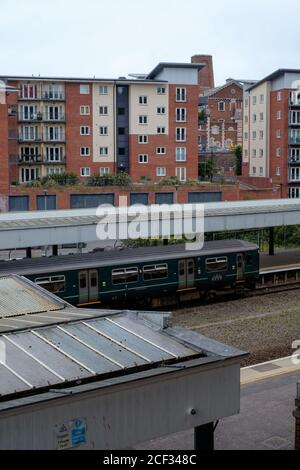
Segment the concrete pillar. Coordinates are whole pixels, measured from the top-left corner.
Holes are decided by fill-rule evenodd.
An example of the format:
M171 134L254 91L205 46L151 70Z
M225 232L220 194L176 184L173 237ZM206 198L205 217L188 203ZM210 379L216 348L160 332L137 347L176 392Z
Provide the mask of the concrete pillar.
M54 245L52 248L52 255L56 257L58 256L58 245Z
M29 246L26 250L26 257L28 258L32 258L32 248L30 247Z
M274 256L275 254L275 236L274 229L273 227L269 229L269 254L270 256Z
M214 423L210 423L205 425L197 427L194 431L194 443L195 451L214 451Z

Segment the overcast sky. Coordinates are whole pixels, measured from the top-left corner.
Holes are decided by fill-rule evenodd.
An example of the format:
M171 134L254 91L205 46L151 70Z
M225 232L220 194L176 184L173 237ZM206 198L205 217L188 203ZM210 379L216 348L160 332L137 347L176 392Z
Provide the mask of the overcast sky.
M94 0L24 0L5 1L0 0L0 75L44 75L114 78L133 72L150 72L158 62L167 61L190 62L190 57L197 53L212 54L214 58L216 84L222 84L227 77L245 79L260 79L279 68L300 68L300 51L299 0L252 0L248 2L240 0Z

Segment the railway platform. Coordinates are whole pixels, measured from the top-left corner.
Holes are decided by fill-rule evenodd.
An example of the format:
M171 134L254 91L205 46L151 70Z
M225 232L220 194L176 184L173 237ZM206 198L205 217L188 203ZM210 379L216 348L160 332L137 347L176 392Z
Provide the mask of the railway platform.
M282 268L296 265L300 266L300 249L282 249L276 250L275 256L270 256L266 253L261 253L260 258L260 265L261 269L274 269L278 267Z

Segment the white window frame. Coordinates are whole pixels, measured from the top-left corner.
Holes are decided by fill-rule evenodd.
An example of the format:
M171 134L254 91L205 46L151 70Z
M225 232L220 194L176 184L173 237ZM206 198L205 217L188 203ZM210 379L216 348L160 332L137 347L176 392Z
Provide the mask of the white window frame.
M90 177L91 175L91 171L89 167L84 167L80 168L80 176L83 177Z
M99 149L99 153L100 157L107 157L109 154L109 148L107 147L102 147L102 145Z
M186 122L187 120L187 112L186 108L176 108L176 122Z
M156 155L166 155L166 147L157 147L156 150Z
M161 106L157 107L157 115L166 115L166 107L164 106Z
M186 142L187 140L187 129L185 127L183 128L180 127L176 128L176 133L175 138L176 136L176 142Z
M276 150L276 157L279 158L281 157L281 147L277 147Z
M281 137L281 129L276 129L276 138L280 139Z
M281 111L280 110L276 112L276 118L277 120L281 120Z
M107 167L100 167L100 168L99 172L100 176L107 176L109 173L109 168Z
M88 84L80 84L80 94L83 95L89 95L90 93L90 85ZM87 91L84 91L85 90Z
M281 167L276 167L276 176L279 177L281 176Z
M139 144L143 145L147 145L149 143L149 139L148 135L140 135L139 134L138 139Z
M80 106L80 114L81 116L90 115L90 106Z
M148 164L149 162L149 156L146 154L139 154L138 157L138 163L141 164Z
M175 171L175 175L180 182L185 182L187 179L187 168L185 167L177 167Z
M80 156L85 157L89 157L90 155L90 147L81 147L80 152Z
M162 86L158 87L157 88L157 94L160 95L166 95L166 87Z
M166 177L167 172L166 171L166 167L157 167L156 170L156 176L159 177Z
M148 125L148 116L146 115L140 115L139 118L139 125Z
M166 127L162 126L158 126L160 127L157 127L157 134L161 134L159 135L164 134L162 135L166 134Z
M100 126L99 129L99 135L102 136L106 136L104 137L108 136L108 126Z
M277 101L282 101L282 92L280 91L278 92L277 93Z
M183 87L177 87L176 90L176 102L186 102L187 100L187 89Z
M175 150L175 158L176 162L186 162L187 160L187 151L186 147L177 147Z
M226 105L225 101L222 101L218 102L218 111L221 112L225 112L226 110ZM222 108L224 109L221 109Z
M80 135L83 136L89 136L90 134L90 127L88 126L80 126Z
M108 116L109 114L108 110L108 106L99 106L99 116Z
M108 95L108 86L106 85L100 85L99 88L99 94L102 95Z
M143 106L149 105L148 104L148 97L146 96L139 96L139 104Z

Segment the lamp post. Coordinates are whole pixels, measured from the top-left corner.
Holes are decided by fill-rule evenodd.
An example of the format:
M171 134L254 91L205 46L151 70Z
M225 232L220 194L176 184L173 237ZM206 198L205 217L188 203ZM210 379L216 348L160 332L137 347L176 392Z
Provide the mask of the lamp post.
M44 191L44 208L46 212L47 210L47 201L48 191L46 188Z

